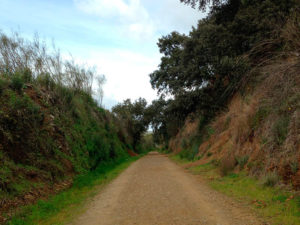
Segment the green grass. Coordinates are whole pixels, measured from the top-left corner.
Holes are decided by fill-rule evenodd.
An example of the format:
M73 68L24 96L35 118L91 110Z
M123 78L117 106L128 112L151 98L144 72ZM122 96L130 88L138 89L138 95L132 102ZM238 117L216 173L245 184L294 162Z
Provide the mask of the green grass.
M74 215L77 215L84 210L84 206L87 199L92 197L99 192L101 187L116 177L134 161L140 157L132 157L101 164L97 169L88 173L78 176L74 181L72 188L69 189L49 198L48 200L39 200L36 204L22 208L18 214L7 224L11 225L61 225L71 221Z
M177 162L177 163L182 164L188 163L191 162L191 161L185 158L181 157L182 156L178 154L176 155L171 155L170 158Z
M274 225L300 225L300 196L294 195L294 193L280 188L276 186L274 187L265 186L260 180L249 176L244 172L236 173L230 173L226 176L222 177L221 178L219 168L211 163L200 165L189 168L190 171L195 174L201 174L202 177L206 178L211 187L216 190L234 198L239 201L247 204L261 216ZM177 156L171 156L170 158L181 164L189 163L189 161L184 161ZM292 200L289 196L293 196Z

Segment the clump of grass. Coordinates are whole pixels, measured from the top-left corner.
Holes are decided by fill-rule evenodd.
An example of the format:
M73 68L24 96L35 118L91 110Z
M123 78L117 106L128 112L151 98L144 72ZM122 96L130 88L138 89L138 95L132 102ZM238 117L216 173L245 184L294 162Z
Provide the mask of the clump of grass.
M245 156L236 157L236 160L241 170L242 169L244 168L244 167L247 163L249 159L249 156L247 155L243 155Z
M273 187L277 184L278 184L280 178L279 177L277 173L278 172L272 171L274 172L269 172L265 174L262 178L262 182L263 186L272 187Z
M0 77L0 93L1 95L6 87L7 82L3 79Z
M266 107L261 106L257 111L254 116L250 119L250 125L251 129L255 130L260 127L260 126L265 119L269 114L270 113L270 109Z
M286 139L286 138L288 134L288 128L290 120L288 116L282 116L275 122L273 128L274 142L278 145L282 145Z
M216 159L214 159L209 162L216 167L220 166L220 161Z
M11 86L13 90L18 91L20 92L24 86L24 82L22 77L20 73L16 73L12 76L11 81Z
M207 139L208 139L213 135L215 134L215 129L214 131L213 127L209 126L208 125L206 129Z
M299 164L297 160L295 160L290 163L291 170L293 174L296 174L299 168Z
M224 128L224 130L227 130L228 129L231 122L231 117L229 116L228 115L225 121Z
M181 142L181 147L184 149L188 148L189 144L187 140L185 139L184 138Z

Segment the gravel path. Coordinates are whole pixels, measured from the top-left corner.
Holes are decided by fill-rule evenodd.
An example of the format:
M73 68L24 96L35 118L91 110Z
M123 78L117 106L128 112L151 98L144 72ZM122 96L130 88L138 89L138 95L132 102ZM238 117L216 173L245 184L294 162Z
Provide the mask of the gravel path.
M180 167L171 161L165 156L153 152L142 158L134 163L95 197L87 206L87 210L82 215L78 215L71 225L178 225L264 225L256 217L251 214L247 208L220 194L212 190L199 178L186 172Z

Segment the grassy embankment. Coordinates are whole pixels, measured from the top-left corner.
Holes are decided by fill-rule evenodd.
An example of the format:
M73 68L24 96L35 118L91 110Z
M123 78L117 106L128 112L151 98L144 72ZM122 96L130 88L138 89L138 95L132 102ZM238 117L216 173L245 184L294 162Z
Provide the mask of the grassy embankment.
M204 164L190 167L187 169L194 174L199 174L206 179L210 186L214 189L236 199L237 201L245 203L261 216L271 223L277 225L300 225L300 196L295 195L295 192L287 190L286 188L281 188L277 186L272 187L265 182L247 175L245 171L234 173L229 173L225 176L220 176L220 169L212 162ZM192 162L182 158L178 155L173 155L169 158L182 165Z
M48 200L39 200L36 204L22 208L18 214L7 224L12 225L36 225L40 224L47 225L54 225L65 224L71 221L74 215L77 215L84 210L84 206L88 199L96 195L103 186L115 178L133 162L140 157L132 157L130 158L126 158L102 164L95 170L79 176L75 179L72 188L69 189L49 198Z
M94 78L103 79L93 69L78 65L71 61L62 60L58 50L52 49L47 51L47 46L38 40L30 41L24 39L15 34L10 37L0 32L0 223L4 223L6 217L14 216L22 206L31 205L39 200L54 196L48 202L40 201L34 206L30 206L22 210L23 214L16 217L10 224L36 224L57 213L62 209L85 198L85 193L94 183L99 184L111 178L118 170L112 169L121 163L122 159L129 158L128 151L132 149L130 142L131 138L127 130L120 126L123 121L117 120L113 114L101 106L95 98L93 84ZM70 185L76 177L73 188L55 196ZM100 81L98 92L103 87ZM104 180L105 175L109 178ZM101 175L99 180L97 175Z

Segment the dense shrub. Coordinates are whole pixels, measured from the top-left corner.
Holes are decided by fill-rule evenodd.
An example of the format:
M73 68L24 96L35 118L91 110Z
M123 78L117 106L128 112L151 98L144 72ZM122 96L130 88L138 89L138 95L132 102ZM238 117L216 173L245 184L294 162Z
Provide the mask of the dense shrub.
M12 89L13 89L20 92L24 86L24 82L22 77L20 73L17 73L13 75L11 81L11 85Z

